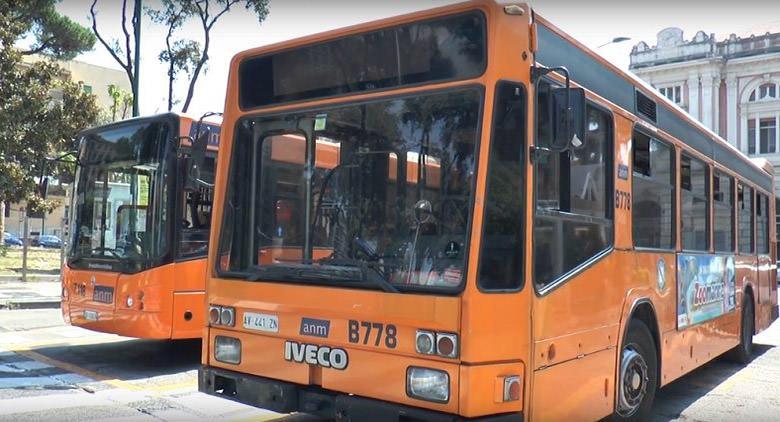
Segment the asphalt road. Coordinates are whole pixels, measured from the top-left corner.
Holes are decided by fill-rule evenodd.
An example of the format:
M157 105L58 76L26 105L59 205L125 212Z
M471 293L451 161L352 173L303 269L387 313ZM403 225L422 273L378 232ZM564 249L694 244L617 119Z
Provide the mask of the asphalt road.
M62 325L59 309L52 310L0 311L0 421L73 421L106 420L114 421L207 420L258 421L279 418L275 414L197 392L197 368L199 364L200 343L196 341L174 342L136 340L96 333ZM719 360L710 363L659 391L655 406L654 421L687 421L780 420L780 322L757 337L757 355L753 362L745 367Z

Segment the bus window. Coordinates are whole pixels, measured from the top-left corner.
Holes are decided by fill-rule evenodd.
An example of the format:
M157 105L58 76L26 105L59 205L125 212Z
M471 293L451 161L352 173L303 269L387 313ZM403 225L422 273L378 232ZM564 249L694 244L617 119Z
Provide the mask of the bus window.
M769 213L767 196L762 194L756 194L756 253L763 255L769 254L769 230L768 226L769 222Z
M742 184L739 184L738 189L739 228L739 253L745 255L754 253L754 230L755 224L753 210L753 189Z
M608 202L611 197L607 192L611 187L610 154L612 142L612 120L609 114L589 105L586 110L587 116L587 132L582 146L565 152L540 155L536 162L536 195L534 231L534 276L537 284L544 286L559 278L600 253L611 245L613 235L612 214ZM549 122L544 122L550 114L540 113L537 138L538 144L549 145ZM542 83L539 87L538 109L544 110L550 102L550 84Z
M708 194L708 166L702 161L686 155L682 153L680 162L681 208L681 224L680 229L682 240L682 250L706 251L709 247L708 237L709 233L708 224L709 207Z
M490 151L483 235L480 255L479 284L482 289L511 289L521 287L523 283L522 270L523 243L524 165L525 137L525 109L526 99L524 86L510 83L501 83L497 88L494 112L493 134Z
M674 193L675 189L673 148L667 144L635 130L633 137L634 148L633 153L632 212L633 238L635 247L663 249L674 249Z
M179 226L178 257L184 259L207 256L213 197L213 188L201 186L197 191L189 192L181 191L182 202ZM206 156L201 169L201 179L208 183L213 183L216 165L216 156ZM185 178L188 167L189 156L182 161L180 173Z
M717 252L734 252L734 228L735 224L734 197L734 179L722 173L715 171L713 181L713 240L714 250Z

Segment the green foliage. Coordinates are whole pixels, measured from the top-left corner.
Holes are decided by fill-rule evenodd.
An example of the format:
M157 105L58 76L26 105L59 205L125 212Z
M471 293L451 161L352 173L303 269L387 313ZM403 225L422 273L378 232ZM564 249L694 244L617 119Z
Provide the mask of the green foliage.
M36 201L36 180L44 170L45 158L66 151L75 149L73 138L77 132L94 123L99 112L93 95L84 93L78 85L66 79L63 70L53 61L41 61L30 64L22 61L23 52L16 48L15 44L33 31L37 39L42 34L50 34L49 38L39 40L39 50L58 57L68 57L81 51L85 47L72 32L63 27L65 21L53 15L53 1L18 2L7 0L0 0L0 99L0 195L0 200L15 202L21 200ZM53 165L45 169L47 173L63 178L72 173L72 166ZM65 48L76 48L69 51Z
M128 112L132 107L133 97L132 93L121 88L114 84L110 84L108 87L108 94L112 99L112 103L110 107L111 115L110 121L112 122L118 119L126 119L128 116Z
M157 8L146 8L146 12L154 23L167 26L166 47L158 56L159 61L168 65L168 111L172 110L173 106L177 101L173 92L173 86L178 76L185 74L189 82L182 111L186 112L194 95L194 88L201 71L205 71L205 66L209 58L208 53L210 45L210 32L219 19L234 7L242 6L256 16L258 23L262 23L267 17L269 12L269 0L162 0ZM175 39L174 35L189 18L196 19L201 25L203 37L203 42L185 38Z
M55 8L56 0L27 0L23 1L5 0L0 0L0 8L4 21L14 22L17 27L14 32L33 36L35 41L28 50L21 51L22 54L32 54L37 53L65 60L71 59L81 53L92 50L96 40L90 30L78 24L69 18L58 13Z

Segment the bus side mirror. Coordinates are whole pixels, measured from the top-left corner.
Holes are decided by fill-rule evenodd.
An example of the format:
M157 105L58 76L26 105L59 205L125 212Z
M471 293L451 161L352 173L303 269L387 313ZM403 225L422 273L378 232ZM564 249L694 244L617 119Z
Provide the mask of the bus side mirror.
M199 187L206 183L201 180L201 169L204 163L208 142L210 132L207 130L199 130L196 138L192 140L192 150L190 159L188 163L186 175L187 176L184 182L184 190L188 192L198 191Z
M552 103L553 141L550 149L556 151L565 151L571 148L576 149L584 145L585 125L585 93L583 88L575 88L557 87L552 89Z

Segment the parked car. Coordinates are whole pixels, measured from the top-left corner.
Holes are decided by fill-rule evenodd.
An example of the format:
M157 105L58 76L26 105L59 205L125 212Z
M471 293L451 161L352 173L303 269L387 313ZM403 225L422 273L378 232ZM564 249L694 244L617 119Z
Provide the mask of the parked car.
M54 248L62 248L62 243L61 239L56 236L50 235L44 235L39 237L38 244L43 247Z
M4 241L5 245L14 246L22 246L23 244L22 240L10 233L6 232L5 231L3 235L4 237Z

